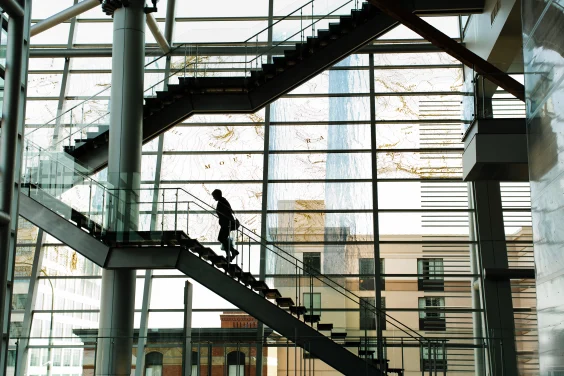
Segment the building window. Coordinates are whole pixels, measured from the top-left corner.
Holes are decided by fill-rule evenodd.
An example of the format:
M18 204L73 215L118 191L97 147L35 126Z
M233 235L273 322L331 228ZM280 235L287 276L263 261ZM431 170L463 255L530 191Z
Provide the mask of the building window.
M306 309L306 314L321 315L321 293L304 293L303 296L303 302Z
M371 297L361 297L360 300L360 319L359 326L360 330L376 330L376 312L375 303L376 299ZM384 311L386 306L385 305L385 299L383 296L381 299L381 304L382 312L379 316L379 322L383 330L387 329L386 328L386 323Z
M418 259L418 287L419 291L444 291L444 267L442 258L427 258L425 259Z
M192 351L191 360L191 372L192 376L198 376L199 374L198 364L199 356L198 352L194 351Z
M431 372L447 372L447 358L441 343L437 343L436 346L431 346L430 348L426 346L421 348L421 370Z
M245 354L241 352L233 351L227 354L227 358L228 372L228 376L245 376Z
M163 354L158 352L151 352L145 355L145 376L162 376L163 372Z
M375 272L374 258L359 258L359 291L375 291L375 280L373 276ZM379 265L380 269L380 274L383 275L385 270L384 265L384 259L380 259ZM381 290L385 290L385 279L383 276L381 279Z
M444 309L445 305L444 297L424 297L419 299L419 330L436 331L444 331L446 328Z
M321 270L321 252L304 252L303 255L304 272L312 274L319 274Z

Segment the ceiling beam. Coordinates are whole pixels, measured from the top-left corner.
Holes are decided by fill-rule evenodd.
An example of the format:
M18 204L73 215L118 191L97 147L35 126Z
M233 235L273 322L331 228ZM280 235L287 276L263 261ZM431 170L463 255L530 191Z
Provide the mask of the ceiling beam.
M418 34L431 43L469 67L474 69L477 73L481 74L494 83L513 95L520 100L525 101L525 94L523 85L495 66L466 48L419 17L411 12L397 5L396 0L367 0L373 5L380 9L383 12L401 23Z

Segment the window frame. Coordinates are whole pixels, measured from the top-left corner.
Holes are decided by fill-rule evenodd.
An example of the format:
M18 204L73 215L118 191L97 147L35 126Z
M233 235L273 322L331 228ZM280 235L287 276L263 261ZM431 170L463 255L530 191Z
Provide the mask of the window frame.
M418 291L444 291L444 258L417 258L418 278Z

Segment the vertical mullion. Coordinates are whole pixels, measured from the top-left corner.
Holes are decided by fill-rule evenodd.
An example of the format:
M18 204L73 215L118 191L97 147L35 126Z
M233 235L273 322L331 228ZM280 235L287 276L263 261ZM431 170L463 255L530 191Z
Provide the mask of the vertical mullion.
M377 348L377 357L380 364L380 369L383 369L383 346L382 337L383 333L380 322L380 318L382 313L381 299L382 295L381 293L382 285L380 264L377 268L375 263L380 263L379 222L378 189L377 143L376 121L375 88L374 55L369 53L370 109L371 139L372 184L373 216L374 248L374 260L375 266L374 270L375 286L375 302L377 311L376 314Z

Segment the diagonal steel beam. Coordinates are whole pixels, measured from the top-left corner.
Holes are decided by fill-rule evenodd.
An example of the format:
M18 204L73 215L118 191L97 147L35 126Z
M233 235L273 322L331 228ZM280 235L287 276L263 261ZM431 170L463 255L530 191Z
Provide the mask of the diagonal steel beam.
M384 13L398 21L453 57L457 59L467 66L471 67L478 73L482 74L489 80L507 91L519 99L525 102L525 97L524 86L515 80L507 74L452 39L411 12L398 5L395 0L367 0L373 5L380 9Z
M84 0L52 16L37 23L32 26L30 32L31 36L34 36L38 34L62 23L83 13L100 5L99 0Z

